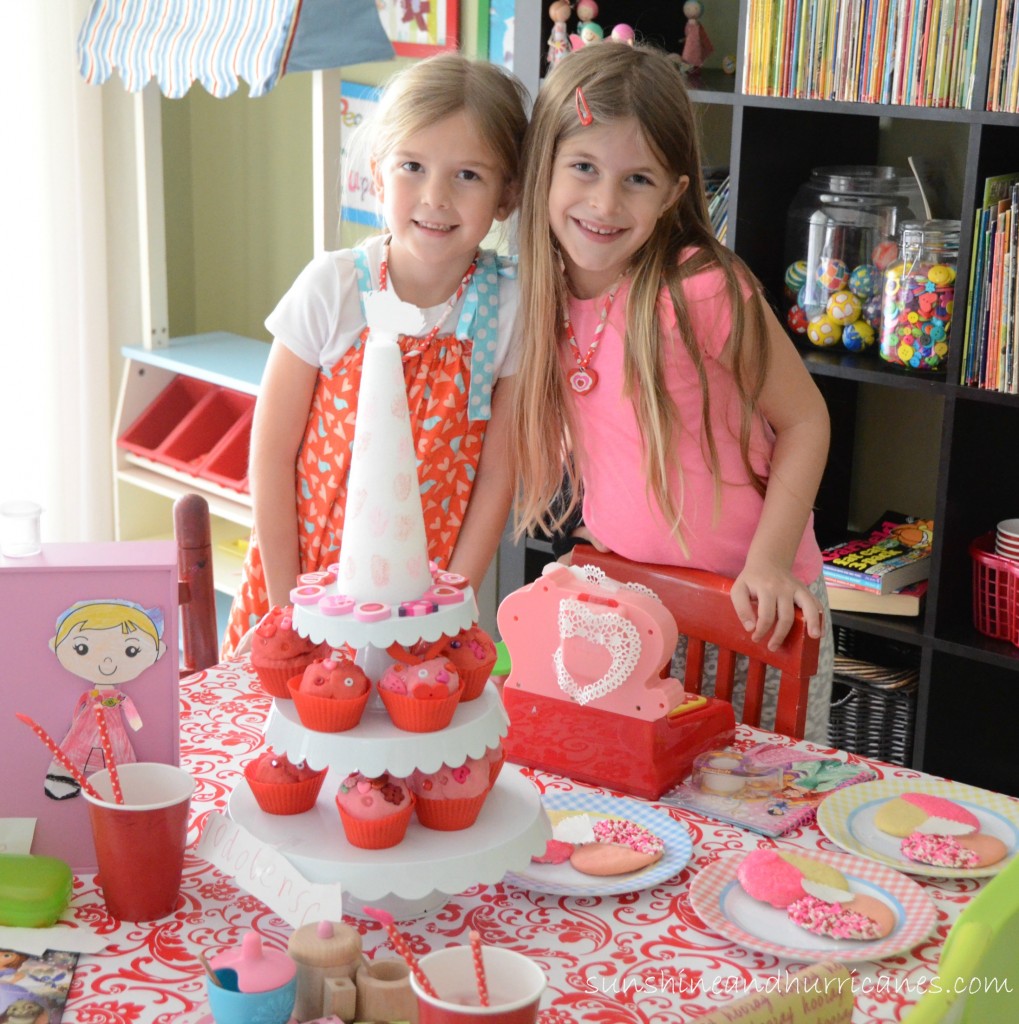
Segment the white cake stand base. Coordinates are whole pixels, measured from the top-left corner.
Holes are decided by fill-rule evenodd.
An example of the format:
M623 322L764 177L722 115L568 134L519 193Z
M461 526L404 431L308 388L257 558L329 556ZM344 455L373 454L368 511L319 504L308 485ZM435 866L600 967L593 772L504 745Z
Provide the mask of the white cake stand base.
M404 921L433 911L453 896L476 884L497 884L510 872L524 871L532 857L544 850L552 832L537 789L517 766L505 765L474 826L456 833L425 829L413 817L403 843L384 850L364 850L350 845L345 838L335 802L336 785L325 785L314 808L302 815L267 815L258 806L246 782L240 782L232 792L228 805L229 817L267 845L277 850L312 883L340 883L343 888L343 911L349 914L362 914L364 905L383 908Z

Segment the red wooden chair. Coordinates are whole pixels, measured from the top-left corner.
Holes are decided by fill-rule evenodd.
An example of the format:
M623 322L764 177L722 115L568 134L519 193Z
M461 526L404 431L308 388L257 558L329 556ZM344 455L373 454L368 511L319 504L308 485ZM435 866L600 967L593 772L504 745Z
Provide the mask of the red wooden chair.
M183 676L208 668L219 661L219 648L214 589L209 509L206 498L191 492L176 500L173 507L174 534L178 549L179 596L183 647L181 670Z
M651 589L674 616L680 633L688 637L683 686L687 692L700 693L704 675L705 645L712 644L719 650L714 696L731 703L738 654L748 656L747 682L741 721L751 725L760 726L766 667L773 666L781 672L774 732L800 739L804 736L809 679L817 669L820 640L808 636L800 610L788 635L778 651L770 651L764 642L754 642L739 620L729 596L733 580L706 571L633 562L613 553L604 553L584 544L573 548L572 564L597 566L616 581L638 583Z

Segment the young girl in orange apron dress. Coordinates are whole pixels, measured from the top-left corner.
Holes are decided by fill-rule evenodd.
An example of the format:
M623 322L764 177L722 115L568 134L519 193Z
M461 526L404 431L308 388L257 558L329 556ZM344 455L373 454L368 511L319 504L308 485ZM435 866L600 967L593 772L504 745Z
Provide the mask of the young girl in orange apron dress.
M421 337L400 337L409 410L414 433L429 558L479 586L498 545L511 502L512 484L505 448L516 360L512 342L516 292L514 263L478 247L495 220L503 220L514 209L520 145L526 125L523 86L497 66L446 53L411 66L388 84L371 125L370 155L376 193L383 208L388 235L372 237L356 248L321 254L306 267L265 323L275 337L255 409L250 470L255 524L223 649L228 656L271 607L287 604L298 574L324 569L338 560L348 496L346 489L367 328L361 299L367 291L393 288L400 298L419 307L426 326Z

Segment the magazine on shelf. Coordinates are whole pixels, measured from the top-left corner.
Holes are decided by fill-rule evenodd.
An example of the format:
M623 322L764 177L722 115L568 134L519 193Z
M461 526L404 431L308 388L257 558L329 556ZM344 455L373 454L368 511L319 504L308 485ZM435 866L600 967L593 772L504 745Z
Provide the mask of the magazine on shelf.
M859 537L845 540L822 550L823 572L826 583L856 587L886 595L929 577L933 537L933 521L888 511Z
M769 837L780 836L813 820L819 805L830 792L875 778L877 774L870 769L823 753L808 753L775 743L763 743L734 754L757 768L783 766L782 788L748 799L705 792L688 779L659 797L659 802L696 811L708 817L745 828Z

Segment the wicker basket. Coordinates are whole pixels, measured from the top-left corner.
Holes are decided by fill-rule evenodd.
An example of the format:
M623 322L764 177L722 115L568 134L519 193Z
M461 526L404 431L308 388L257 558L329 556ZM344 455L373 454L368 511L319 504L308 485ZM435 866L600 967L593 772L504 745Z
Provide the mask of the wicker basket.
M905 651L898 645L887 645L884 650L873 651L874 637L863 637L848 630L836 629L836 651L829 725L829 743L834 747L906 767L911 764L919 671L909 662L915 658L915 651ZM860 639L873 645L866 653L900 664L888 666L851 656L861 644Z

